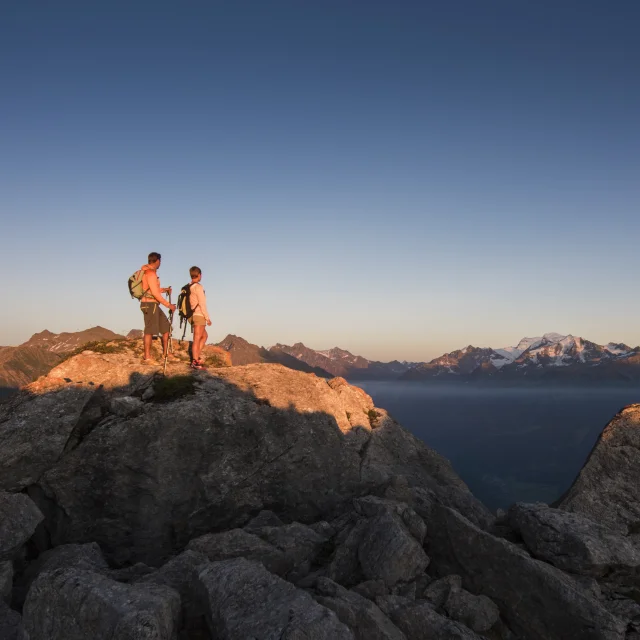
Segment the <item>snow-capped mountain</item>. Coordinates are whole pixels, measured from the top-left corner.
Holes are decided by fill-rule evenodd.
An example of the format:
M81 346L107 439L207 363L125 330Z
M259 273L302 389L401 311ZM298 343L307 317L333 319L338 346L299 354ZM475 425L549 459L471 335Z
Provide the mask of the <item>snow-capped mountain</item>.
M548 333L541 337L524 338L514 347L506 347L494 350L499 354L512 361L518 358L523 353L529 349L536 348L545 343L553 343L567 337L557 333Z
M489 348L478 348L470 345L463 349L454 351L439 357L428 363L420 363L411 368L403 377L409 379L447 375L466 376L477 375L487 371L495 371L514 360L504 356Z
M547 333L540 337L524 338L515 346L496 349L469 347L446 354L427 363L414 366L401 377L405 379L425 379L452 375L467 378L493 377L502 380L527 376L537 378L544 376L590 378L627 379L640 377L640 348L634 349L623 343L611 343L600 345L578 336Z

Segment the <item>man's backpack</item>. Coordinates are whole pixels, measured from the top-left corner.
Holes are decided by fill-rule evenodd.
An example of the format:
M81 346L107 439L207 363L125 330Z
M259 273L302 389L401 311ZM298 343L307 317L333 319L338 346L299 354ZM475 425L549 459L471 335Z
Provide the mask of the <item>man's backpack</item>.
M144 270L140 269L130 276L128 280L128 286L129 292L132 298L140 300L148 290L146 291L144 290L143 283Z
M195 310L191 306L190 296L192 283L188 283L183 286L178 297L177 305L180 321L180 328L182 328L184 323L184 330L182 340L184 339L188 322L193 315Z

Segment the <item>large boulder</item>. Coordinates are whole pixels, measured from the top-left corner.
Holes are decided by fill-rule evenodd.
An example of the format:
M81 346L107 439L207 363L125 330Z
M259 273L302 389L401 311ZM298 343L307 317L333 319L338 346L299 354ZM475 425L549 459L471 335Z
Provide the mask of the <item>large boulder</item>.
M290 524L276 527L265 527L258 531L261 538L281 551L291 564L292 568L286 578L294 582L310 572L328 541L328 537L303 524L295 522Z
M0 405L0 490L16 492L38 482L44 472L55 465L61 457L74 429L81 421L85 407L96 391L93 387L83 388L58 386L46 389L44 393L38 393L35 389L22 392L8 402Z
M625 535L640 532L640 440L640 403L626 407L620 411L606 427L600 436L578 476L570 488L555 506L566 511L582 514L601 525Z
M242 557L251 560L262 563L269 571L278 575L284 575L293 568L293 563L284 553L269 543L264 541L259 537L240 529L234 529L227 531L201 536L190 541L186 549L205 555L209 561L214 562Z
M16 556L20 549L34 533L39 523L45 518L31 499L23 494L14 494L0 491L0 562L11 559Z
M429 559L419 542L411 535L398 516L390 513L385 513L371 519L368 523L358 549L358 556L364 577L369 580L376 579L382 579L389 588L401 581L408 582L416 578L425 571L429 563Z
M353 587L361 582L369 580L382 580L387 590L401 582L409 582L423 574L430 561L422 547L422 539L426 530L424 523L415 513L404 505L373 497L354 500L356 513L337 521L338 533L334 538L335 550L327 569L327 577L346 587ZM414 516L407 518L411 531L400 514L407 512Z
M339 619L350 628L356 640L406 640L405 636L377 606L370 600L344 588L327 578L318 578L315 591L319 594L316 598L319 603L335 612Z
M247 523L243 528L246 531L258 535L266 527L277 527L284 526L284 524L276 514L269 510L262 510Z
M23 609L24 624L31 640L85 640L89 638L97 640L176 640L180 621L180 597L176 591L165 586L149 584L139 585L127 585L116 582L102 575L81 569L57 569L41 573L32 585Z
M356 512L365 517L373 517L386 514L394 514L400 517L407 529L421 546L424 542L426 531L426 526L423 520L414 510L410 508L404 503L371 495L355 499L353 504Z
M353 417L356 403L368 417L372 401L363 391L273 364L223 368L193 374L182 361L168 364L168 378L154 381L152 373L124 348L121 353L84 353L68 360L22 393L8 407L0 406L0 485L15 491L29 488L45 512L52 545L97 541L111 562L120 565L141 562L157 567L184 548L189 540L208 533L243 526L256 512L271 508L287 522L310 523L339 514L353 498L382 489L401 474L410 486L426 487L447 504L453 504L476 521L491 518L444 459L398 425L381 409L368 424L347 418L347 408ZM135 412L121 409L135 404Z
M0 598L0 638L3 640L31 640L24 627L22 619L19 613L9 608L4 601Z
M570 577L554 567L533 558L511 543L487 533L450 508L438 506L432 510L432 519L428 524L428 549L437 571L443 574L459 574L465 587L472 593L486 595L497 604L502 615L513 632L524 640L623 640L626 624L605 609Z
M464 624L467 627L478 633L486 633L495 625L500 616L499 609L491 599L486 596L482 595L477 596L463 589L452 589L449 594L444 606L444 610L449 617Z
M148 584L163 585L172 589L180 594L182 610L182 630L188 639L206 637L206 627L203 606L196 589L198 572L208 563L208 559L202 554L192 551L186 551L168 562L156 571L134 580L135 584Z
M613 569L623 567L633 569L640 566L640 548L626 537L616 533L580 514L551 508L543 504L531 504L517 503L509 509L508 519L510 526L521 535L526 545L536 557L544 560L568 572L587 575L604 576Z
M392 619L405 634L409 640L429 640L439 638L450 640L481 640L481 638L470 629L462 624L437 613L428 602L419 602L404 608L396 608L391 615Z
M19 576L14 587L14 600L19 605L23 604L32 583L41 573L58 569L68 569L73 568L102 573L106 573L109 568L98 545L94 543L62 545L41 554L32 562L25 569Z
M215 638L223 638L227 640L246 640L250 638L259 638L263 640L276 640L283 638L306 640L352 640L353 636L349 629L341 623L333 612L314 601L310 595L267 571L261 564L239 558L211 564L200 570L197 578L200 597L206 612L211 634Z
M11 601L11 597L13 588L13 576L14 578L13 564L10 560L4 562L0 562L0 600L4 600L8 605Z

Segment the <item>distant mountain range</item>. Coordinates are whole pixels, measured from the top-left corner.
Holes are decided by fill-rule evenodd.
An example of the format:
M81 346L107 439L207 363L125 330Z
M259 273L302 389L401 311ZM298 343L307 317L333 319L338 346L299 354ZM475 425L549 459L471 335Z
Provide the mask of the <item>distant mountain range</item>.
M73 350L89 342L95 341L119 339L125 337L103 327L97 326L92 328L78 332L71 333L65 332L57 334L51 332L47 330L35 334L26 342L19 347L38 347L54 353L65 353Z
M469 346L444 355L429 362L417 364L400 377L405 380L496 380L500 381L523 380L539 380L576 382L601 381L628 381L640 379L640 347L633 348L623 343L611 343L600 345L578 336L547 333L540 337L522 339L517 346L495 349Z
M294 357L285 352L275 349L268 349L252 344L240 337L233 335L228 335L224 340L216 345L230 353L232 365L244 365L258 363L279 363L292 369L315 374L322 377L333 377L331 374L321 368Z
M299 342L291 346L279 343L269 348L261 347L235 335L229 335L217 345L229 353L233 366L264 362L281 364L290 368L328 378L343 377L353 381L378 380L405 380L429 382L453 381L522 382L538 381L579 383L594 382L640 382L640 348L620 343L597 344L577 336L548 333L540 337L524 338L516 346L492 349L470 346L443 355L426 363L372 361L337 347L327 350L314 350ZM55 366L64 354L92 341L122 339L121 335L99 326L80 332L55 334L46 330L34 335L25 343L16 347L0 347L0 396L34 380ZM141 337L140 330L132 330L126 338L133 339Z
M60 356L38 347L26 346L0 347L0 389L16 389L32 381L41 375L45 374L60 361Z
M13 390L31 382L40 376L45 374L60 362L62 355L92 341L123 338L117 334L107 329L99 326L79 332L55 334L47 330L35 334L26 342L18 346L0 347L0 398Z
M385 363L377 361L371 361L361 356L354 355L348 351L336 347L332 349L323 351L317 351L307 347L302 343L297 343L292 346L277 344L269 349L273 353L285 353L312 366L317 367L327 372L334 377L343 377L353 380L362 379L392 379L397 378L406 373L411 367L413 363L406 363L395 361Z

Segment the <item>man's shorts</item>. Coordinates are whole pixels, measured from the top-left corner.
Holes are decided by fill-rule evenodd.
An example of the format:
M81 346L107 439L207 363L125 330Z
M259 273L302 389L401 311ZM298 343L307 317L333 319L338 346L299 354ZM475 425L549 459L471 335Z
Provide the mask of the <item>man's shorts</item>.
M193 327L194 326L206 326L206 321L204 316L200 315L193 315L190 321Z
M144 335L161 335L169 332L170 328L170 324L166 316L158 303L144 302L140 304L144 319Z

